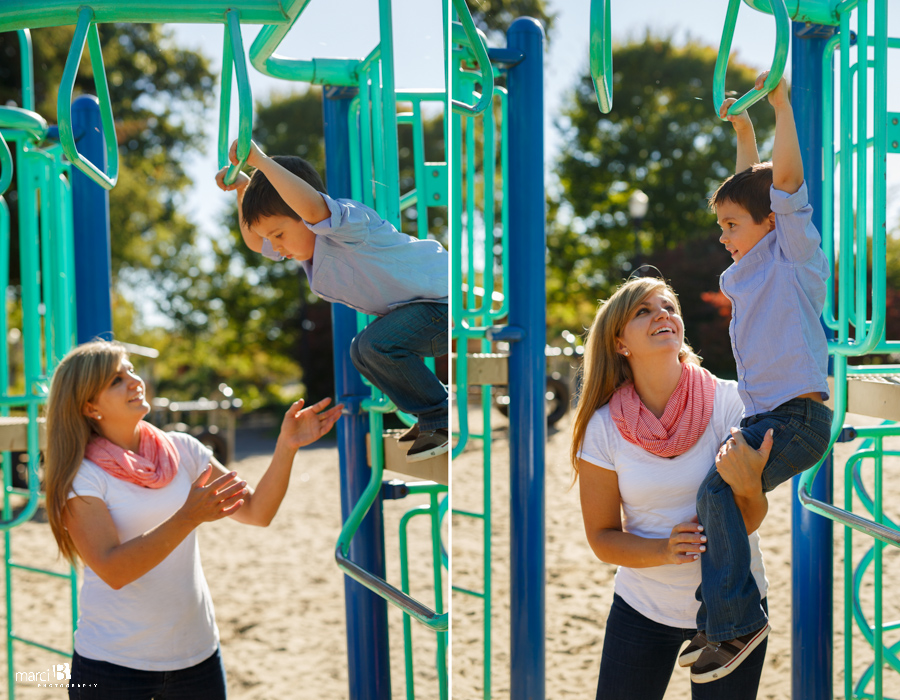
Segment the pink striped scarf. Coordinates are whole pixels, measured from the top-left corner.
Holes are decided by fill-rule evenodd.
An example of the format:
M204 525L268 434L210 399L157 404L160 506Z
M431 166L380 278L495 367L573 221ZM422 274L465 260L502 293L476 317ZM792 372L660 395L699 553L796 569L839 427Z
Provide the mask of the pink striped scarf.
M643 404L632 383L627 383L616 390L609 402L611 416L623 438L660 457L673 457L685 453L699 440L706 428L712 415L716 384L712 374L696 365L685 361L678 384L668 401L662 416L658 418Z
M179 460L177 451L173 442L166 433L145 421L139 423L140 435L139 454L121 447L103 437L95 436L88 444L85 451L85 457L99 466L105 471L115 477L143 487L157 489L165 486L170 483L177 473Z

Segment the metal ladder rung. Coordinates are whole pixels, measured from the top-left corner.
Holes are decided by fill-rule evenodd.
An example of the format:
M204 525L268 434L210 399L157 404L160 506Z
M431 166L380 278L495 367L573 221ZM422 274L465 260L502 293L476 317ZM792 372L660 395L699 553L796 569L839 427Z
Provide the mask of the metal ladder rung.
M72 656L72 650L63 650L15 635L10 633L9 638L12 640L45 650L46 651L68 657Z
M21 564L10 561L7 565L11 568L27 571L34 573L49 575L49 576L71 580L71 574L39 568Z
M452 586L452 591L458 592L475 597L481 599L485 599L485 594L482 592L473 591L459 586Z

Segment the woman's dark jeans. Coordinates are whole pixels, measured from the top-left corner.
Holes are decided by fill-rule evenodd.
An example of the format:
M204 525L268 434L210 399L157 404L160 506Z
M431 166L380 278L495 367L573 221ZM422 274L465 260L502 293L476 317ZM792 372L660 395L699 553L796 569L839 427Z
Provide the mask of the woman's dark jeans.
M650 620L635 610L616 594L608 616L596 700L661 700L664 696L680 651L686 641L692 639L697 630L671 627ZM767 647L766 638L737 669L724 678L705 684L691 683L692 700L755 700Z
M70 700L225 700L227 695L224 668L219 649L213 655L195 666L175 671L144 671L125 667L106 662L84 658L76 652L73 656L69 695Z

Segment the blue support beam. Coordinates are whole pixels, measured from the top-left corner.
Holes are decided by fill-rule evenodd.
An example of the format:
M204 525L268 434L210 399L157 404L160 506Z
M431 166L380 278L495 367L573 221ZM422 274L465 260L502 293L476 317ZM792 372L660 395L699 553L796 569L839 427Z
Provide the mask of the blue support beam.
M72 173L73 226L75 271L77 340L79 344L99 338L112 339L111 305L112 299L109 201L109 193L74 167ZM72 126L79 151L99 169L106 173L106 146L101 122L99 100L94 95L80 95L72 104Z
M833 696L833 576L832 569L833 547L833 522L801 506L797 494L799 476L792 480L794 496L792 503L792 606L794 622L792 632L792 700L830 700ZM822 60L825 43L835 30L831 27L794 22L792 45L792 103L796 121L814 225L821 231L823 161L822 146L822 117L825 107L822 102ZM829 456L813 484L812 497L830 504L833 500L833 457Z
M511 501L511 699L542 700L545 696L545 506L544 489L546 426L545 409L546 278L545 259L546 250L544 168L544 87L543 83L544 33L541 24L532 18L518 18L508 30L508 48L521 53L525 58L508 71L509 109L509 180L508 184L510 241L509 262L510 326L522 330L522 339L512 343L509 357Z
M337 422L340 463L342 520L346 521L369 481L371 472L367 462L365 437L368 430L368 416L361 408L361 402L371 394L350 360L349 351L351 341L356 334L356 311L340 304L332 304L335 389L336 400L345 404L344 416ZM387 610L387 602L352 579L344 576L350 700L391 700ZM350 152L348 134L349 106L357 90L344 88L327 88L323 102L327 185L330 197L351 197ZM351 544L349 558L378 577L385 578L384 532L381 495L379 496L360 526Z

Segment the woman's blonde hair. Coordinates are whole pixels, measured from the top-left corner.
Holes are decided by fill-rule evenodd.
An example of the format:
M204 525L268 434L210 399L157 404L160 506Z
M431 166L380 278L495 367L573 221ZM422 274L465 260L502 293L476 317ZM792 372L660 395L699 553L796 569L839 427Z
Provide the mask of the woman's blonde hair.
M666 292L673 298L677 313L682 315L676 293L665 281L655 278L644 277L631 279L621 285L607 301L601 303L587 336L582 369L582 385L573 425L573 437L570 453L570 459L577 476L578 453L583 443L588 423L596 410L608 403L614 392L622 385L633 380L628 362L617 350L616 343L641 302L652 292ZM700 359L684 340L678 356L680 362L691 362L700 366Z
M59 364L53 374L47 406L47 446L45 454L45 481L46 503L49 522L61 554L74 565L79 554L64 524L64 513L73 482L84 457L86 447L93 434L99 434L96 421L83 413L85 405L96 398L100 392L112 379L127 356L125 348L117 343L105 341L94 341L79 346L68 353Z

